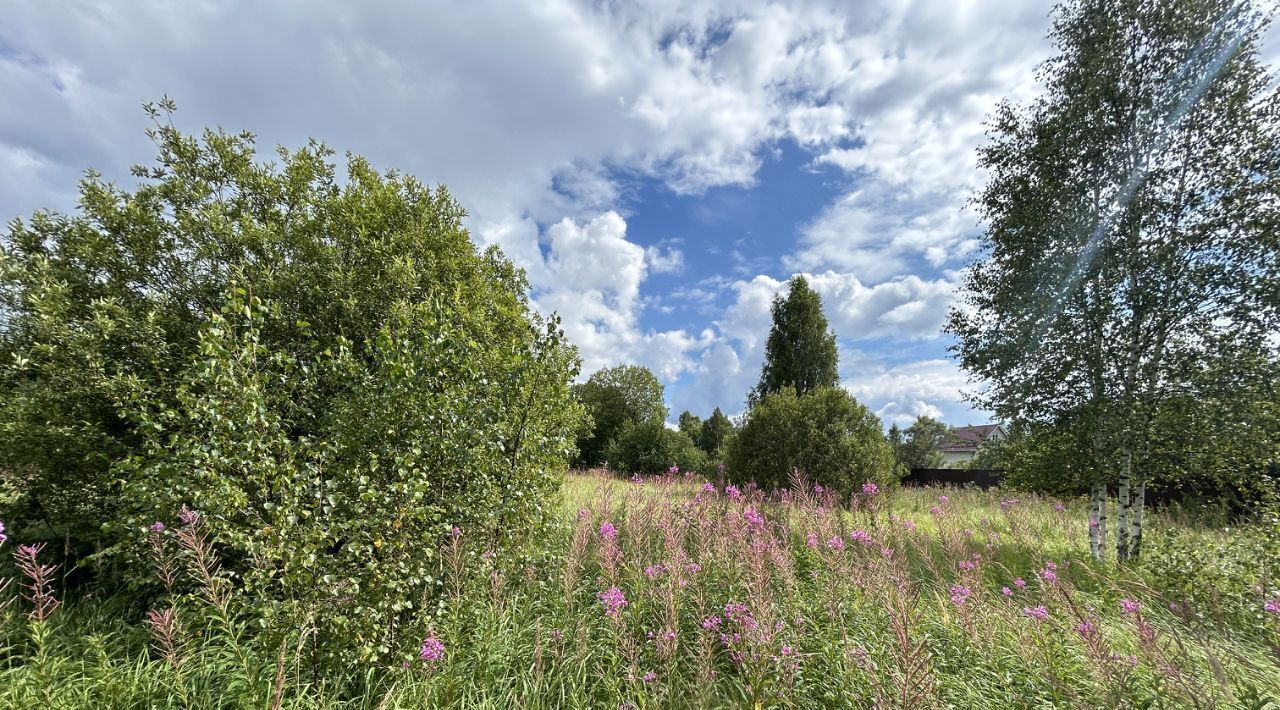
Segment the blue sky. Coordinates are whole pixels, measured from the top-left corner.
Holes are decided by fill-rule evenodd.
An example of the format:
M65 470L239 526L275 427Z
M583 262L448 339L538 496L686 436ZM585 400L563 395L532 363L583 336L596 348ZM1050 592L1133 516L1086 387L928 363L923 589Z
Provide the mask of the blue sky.
M804 272L821 295L840 343L842 384L891 424L929 413L957 425L987 421L962 399L971 384L950 358L940 329L981 228L967 201L984 179L974 163L985 119L1002 98L1025 103L1039 92L1033 68L1048 55L1049 2L906 0L751 2L743 0L653 0L644 3L553 0L443 2L68 0L7 0L0 22L0 217L6 221L44 207L73 210L76 180L87 166L129 186L128 166L151 159L140 102L167 94L178 102L177 124L192 132L209 125L256 132L261 147L301 145L310 137L449 188L469 210L468 224L478 245L497 244L529 274L537 308L558 313L589 371L616 363L643 363L665 381L672 420L685 408L705 417L715 405L737 414L759 371L771 300L793 274Z

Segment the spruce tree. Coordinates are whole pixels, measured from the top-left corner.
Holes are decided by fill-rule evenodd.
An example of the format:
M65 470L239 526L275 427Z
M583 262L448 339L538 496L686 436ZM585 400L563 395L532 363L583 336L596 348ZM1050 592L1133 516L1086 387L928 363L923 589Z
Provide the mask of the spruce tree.
M788 296L777 295L772 306L772 326L766 345L765 359L760 380L749 396L748 403L753 406L768 396L786 387L793 387L798 395L803 396L820 387L835 387L839 383L835 338L822 311L821 299L801 274L791 278Z

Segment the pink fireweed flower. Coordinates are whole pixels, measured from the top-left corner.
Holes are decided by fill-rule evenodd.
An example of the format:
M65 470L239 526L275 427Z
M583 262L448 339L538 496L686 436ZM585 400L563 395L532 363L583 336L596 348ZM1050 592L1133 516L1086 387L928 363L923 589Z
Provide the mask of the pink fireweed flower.
M692 574L696 574L702 570L702 566L695 562L686 563L684 568L686 572Z
M1127 615L1135 613L1139 611L1141 607L1140 603L1131 599L1125 598L1120 601L1121 613Z
M1006 586L1001 588L1001 594L1007 597L1012 596L1013 592L1009 587Z
M642 677L642 681L645 683L649 683L657 679L657 674L653 671L647 671Z
M604 608L606 615L613 618L617 618L620 614L622 609L628 605L628 603L622 590L615 586L599 594L598 596Z
M666 569L661 563L644 568L644 576L648 579L652 580L661 576L665 573Z
M667 473L671 476L675 476L679 474L680 470L678 466L674 465L668 469Z
M164 532L167 528L164 523L157 521L151 524L148 529L152 532L157 533ZM3 531L3 526L0 524L0 531ZM3 537L4 536L0 535L0 541L3 541Z
M644 481L643 477L638 473L632 475L630 480L635 484L639 485L643 485Z
M1024 579L1020 578L1016 578L1013 582L1014 586L1019 589L1024 588L1027 584Z
M1049 617L1049 613L1045 606L1038 606L1034 607L1024 607L1022 610L1023 615L1027 617L1039 620L1044 620Z
M902 524L904 529L912 532L916 531L917 527L913 520L907 519L909 520L904 520Z
M763 527L765 523L764 517L752 507L749 507L744 510L743 515L749 526L754 527Z
M819 540L818 535L814 532L808 532L806 536L806 546L812 549L816 549L819 544Z
M972 589L964 586L957 585L950 587L950 599L953 604L961 607L972 593Z
M874 541L868 533L862 530L855 530L850 534L850 538L852 541L868 547L874 545Z
M1002 511L1006 511L1015 506L1019 503L1019 499L1015 498L1010 499L1005 499L1000 502L999 506Z
M879 488L877 484L867 481L861 486L862 493L867 496L874 496L878 494Z
M1060 503L1054 505L1054 509L1055 511L1060 513L1065 511L1065 507Z
M583 521L589 519L591 516L591 511L586 508L579 508L577 515L578 520Z
M730 500L737 501L742 499L742 495L739 489L733 485L729 485L725 487L725 494Z
M1088 637L1096 631L1096 628L1092 622L1087 620L1077 624L1073 627L1076 632L1083 637Z
M832 536L827 542L827 547L832 550L839 551L843 551L845 546L842 539L838 536Z
M186 525L192 525L199 521L201 517L199 513L191 510L184 504L179 514L179 518L182 523Z
M4 523L0 520L0 544L3 544L8 539L5 533L6 529Z
M717 489L713 484L709 482L705 482L701 488L701 492L706 494L713 495L717 493Z
M1269 600L1264 603L1264 611L1271 614L1280 615L1280 599L1275 600Z
M611 522L603 522L599 528L599 533L601 537L607 540L615 540L617 533L617 529Z
M820 495L825 491L824 487L819 484L815 484L813 487L813 492Z
M710 616L702 620L702 627L706 630L716 630L721 624L723 619L719 616Z
M1047 567L1039 574L1045 582L1052 583L1056 582L1057 576L1054 570Z
M942 515L942 509L937 506L932 506L929 511L932 516L936 517Z
M946 495L942 495L937 498L940 505L945 505L949 503L949 497Z
M881 547L881 555L886 558L890 558L893 554L893 549L888 547Z
M419 656L421 660L431 663L441 660L446 656L446 649L444 643L434 636L434 632L430 632L427 637L423 639Z

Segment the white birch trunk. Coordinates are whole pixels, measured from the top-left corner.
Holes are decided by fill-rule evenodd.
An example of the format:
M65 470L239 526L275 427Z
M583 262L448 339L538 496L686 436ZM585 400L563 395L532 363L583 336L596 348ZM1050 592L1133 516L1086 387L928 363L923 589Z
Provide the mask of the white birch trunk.
M1116 547L1116 562L1125 562L1129 556L1130 515L1132 502L1130 492L1132 457L1127 447L1123 452L1123 461L1118 488Z
M1138 559L1141 549L1143 522L1143 517L1145 506L1145 480L1140 478L1135 488L1131 527L1129 535L1129 545L1128 554L1131 559Z
M1105 556L1106 536L1106 486L1104 482L1094 482L1091 493L1091 502L1089 520L1089 528L1091 555L1095 562L1101 562Z

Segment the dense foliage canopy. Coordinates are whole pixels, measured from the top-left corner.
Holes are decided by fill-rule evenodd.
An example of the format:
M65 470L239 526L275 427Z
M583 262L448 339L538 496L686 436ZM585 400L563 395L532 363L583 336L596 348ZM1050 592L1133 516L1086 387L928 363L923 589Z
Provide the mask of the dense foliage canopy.
M753 404L789 386L801 396L821 387L835 387L839 381L837 366L838 359L834 333L830 332L827 320L822 310L821 298L809 285L803 275L795 275L790 282L787 296L777 295L772 306L772 326L766 342L765 357L760 380L749 396L749 401Z
M726 464L728 473L735 481L752 481L765 488L787 487L792 475L797 473L812 482L846 495L863 482L895 483L900 477L901 469L895 463L892 450L884 436L879 418L842 388L820 388L804 396L797 395L794 390L787 388L766 398L750 410L737 433L730 441Z
M173 523L185 505L201 515L270 628L313 620L321 647L339 641L366 657L385 653L402 622L439 592L434 550L455 525L500 544L547 524L582 413L568 389L578 361L556 326L530 311L524 276L494 249L478 254L461 222L464 212L443 188L429 189L407 175L378 173L359 157L349 157L341 175L320 143L259 162L251 135L210 131L192 138L159 119L151 134L160 152L154 165L134 168L142 184L130 192L89 174L82 183L78 215L43 213L11 225L0 265L4 326L0 339L0 464L16 499L0 515L26 539L52 538L134 557L151 522Z
M574 387L574 393L590 415L590 424L580 434L578 442L578 464L587 467L599 465L605 461L611 444L619 437L628 425L664 421L667 414L663 385L651 371L644 367L635 365L621 365L602 369L592 374L587 381Z

